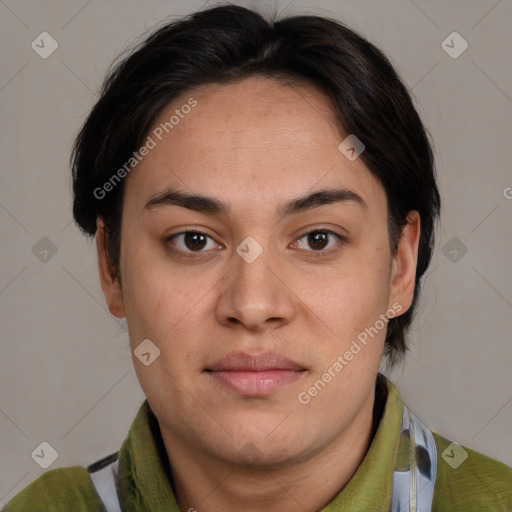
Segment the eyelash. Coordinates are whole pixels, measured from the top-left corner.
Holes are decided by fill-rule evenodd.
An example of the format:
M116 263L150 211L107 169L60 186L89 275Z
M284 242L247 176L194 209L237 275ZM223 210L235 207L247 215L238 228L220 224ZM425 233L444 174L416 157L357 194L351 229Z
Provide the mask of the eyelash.
M167 248L173 252L176 253L185 258L191 259L195 259L206 252L205 250L193 251L185 251L180 249L176 249L170 246L170 244L174 238L189 233L203 235L212 240L214 239L206 233L198 230L189 230L177 233L165 238L164 243ZM338 240L335 248L316 250L306 250L306 252L313 253L313 255L319 254L326 255L330 255L340 249L340 246L346 243L347 239L343 236L331 230L327 229L316 228L301 235L300 237L296 239L294 243L313 233L325 233L329 235L334 235Z

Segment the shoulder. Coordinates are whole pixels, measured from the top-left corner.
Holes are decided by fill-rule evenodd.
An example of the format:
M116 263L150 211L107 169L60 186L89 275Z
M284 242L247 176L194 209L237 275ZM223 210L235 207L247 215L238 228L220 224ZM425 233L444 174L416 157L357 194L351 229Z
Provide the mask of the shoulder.
M433 512L442 512L446 511L455 512L462 511L466 512L487 510L508 512L512 511L512 469L506 465L494 459L466 447L450 441L438 434L434 433L438 454L438 470L434 493Z
M71 510L78 512L94 511L105 512L105 509L96 491L86 468L79 466L73 466L47 471L13 497L5 506L4 512L30 511L35 512L67 512Z

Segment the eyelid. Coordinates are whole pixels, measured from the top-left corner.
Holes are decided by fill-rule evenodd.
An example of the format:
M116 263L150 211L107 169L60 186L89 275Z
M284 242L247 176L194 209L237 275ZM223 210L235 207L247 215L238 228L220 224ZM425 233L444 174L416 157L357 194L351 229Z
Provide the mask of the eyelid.
M346 233L345 235L337 232L332 228L328 227L324 224L319 224L317 225L311 225L304 229L304 231L300 230L298 235L295 235L295 240L302 238L304 236L313 232L321 231L333 234L343 240L348 241L348 233L343 228L339 227L339 228Z

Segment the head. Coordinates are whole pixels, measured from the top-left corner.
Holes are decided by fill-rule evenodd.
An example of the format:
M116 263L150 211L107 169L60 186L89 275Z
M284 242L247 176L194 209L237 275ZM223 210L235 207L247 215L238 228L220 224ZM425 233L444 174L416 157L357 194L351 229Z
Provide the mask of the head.
M149 367L134 358L139 381L161 425L180 439L216 456L234 457L250 442L275 461L314 453L355 422L370 396L383 354L393 364L405 353L407 331L433 249L434 227L440 204L430 143L407 91L387 59L375 46L337 21L306 15L272 22L243 7L227 6L203 11L159 28L109 73L98 100L77 137L72 156L75 221L87 235L96 235L101 283L111 313L127 319L132 350L149 338L161 354ZM272 352L284 355L299 367L300 375L267 394L239 393L212 377L218 359L235 352L255 354ZM298 410L274 432L274 428L292 407ZM290 441L290 432L300 433Z

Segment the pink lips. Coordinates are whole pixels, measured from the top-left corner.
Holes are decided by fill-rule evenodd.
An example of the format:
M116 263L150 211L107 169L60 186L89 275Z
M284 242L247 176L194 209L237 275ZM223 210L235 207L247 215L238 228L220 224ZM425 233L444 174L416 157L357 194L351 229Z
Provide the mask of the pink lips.
M275 352L270 352L254 355L239 352L230 354L218 360L206 370L215 380L229 389L239 394L247 396L261 396L268 395L279 388L300 378L307 370L295 362Z

